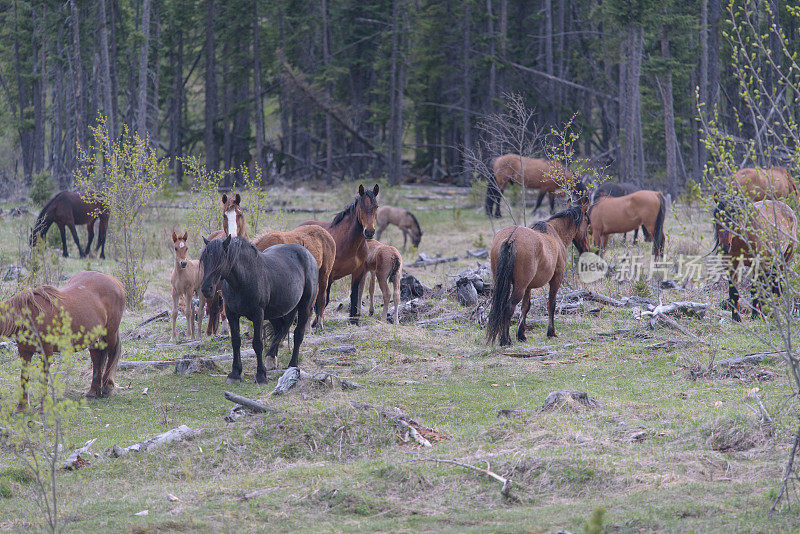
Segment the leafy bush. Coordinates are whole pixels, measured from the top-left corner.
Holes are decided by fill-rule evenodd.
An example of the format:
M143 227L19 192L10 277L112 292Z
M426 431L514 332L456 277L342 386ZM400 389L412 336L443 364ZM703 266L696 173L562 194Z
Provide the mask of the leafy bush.
M32 180L31 187L29 191L29 196L34 203L42 207L55 193L55 185L49 172L44 171L33 175Z

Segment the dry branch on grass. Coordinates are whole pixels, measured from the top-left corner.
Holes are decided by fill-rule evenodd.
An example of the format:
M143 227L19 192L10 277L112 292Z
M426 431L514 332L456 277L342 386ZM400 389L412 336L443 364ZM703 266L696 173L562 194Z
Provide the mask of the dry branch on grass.
M150 323L157 320L166 320L169 316L169 310L164 310L156 314L141 322L134 327L135 330Z
M324 371L320 371L313 374L310 374L297 367L289 367L281 376L271 394L274 395L281 395L286 393L290 390L295 387L297 383L303 380L310 380L318 384L325 385L334 380L337 380L342 390L352 390L361 387L361 384L353 382L347 378L343 377Z
M151 451L164 445L194 438L202 433L202 429L194 429L182 424L181 426L160 434L149 439L123 448L115 445L112 449L111 453L112 457L120 457L132 452L138 452Z
M403 443L408 443L412 441L422 447L432 447L430 439L437 441L445 439L444 435L430 428L424 426L403 414L398 410L395 412L379 409L369 404L358 401L351 401L351 405L359 409L375 411L394 423L402 433L399 437Z
M454 465L472 470L486 475L496 480L501 483L501 495L505 498L512 502L519 502L519 498L511 492L512 482L510 478L504 477L490 470L488 462L486 469L453 460L440 459L434 458L417 458L412 460L413 462L423 461Z
M757 363L770 356L781 356L786 354L785 351L774 351L770 352L765 352L748 354L742 357L731 358L719 360L713 363L714 366L723 366L730 367L747 363Z
M256 413L273 412L277 412L277 410L252 399L238 395L225 390L224 395L225 399L247 408Z
M414 262L408 265L407 267L415 267L415 268L431 266L436 265L443 263L454 262L459 260L458 256L442 257L429 258L426 254L420 252L418 259Z
M62 465L60 469L71 470L85 466L89 462L81 455L87 455L90 447L96 442L98 438L94 438L86 442L83 447L77 449L70 454Z

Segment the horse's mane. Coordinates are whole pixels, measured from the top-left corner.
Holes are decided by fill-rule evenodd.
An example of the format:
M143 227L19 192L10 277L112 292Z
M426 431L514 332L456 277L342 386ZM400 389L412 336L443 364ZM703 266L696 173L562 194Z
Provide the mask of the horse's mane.
M334 216L331 226L336 226L342 222L346 217L354 212L359 202L362 197L357 196L352 203L343 210ZM375 196L372 190L365 190L365 196L368 196L375 204Z
M547 221L552 221L556 219L569 218L572 223L576 226L580 225L583 219L583 212L581 206L572 206L550 217Z
M416 226L418 232L420 237L424 234L423 233L419 224L418 221L415 216L411 211L407 210L405 210L408 215L409 215Z
M9 311L13 312L18 315L28 312L32 317L36 317L45 312L43 305L45 303L53 305L58 301L61 292L55 287L48 285L44 285L31 289L25 290L6 301L6 305Z
M40 212L37 218L33 228L33 233L40 229L43 223L48 210L57 199L62 195L63 191L53 196L44 206Z
M548 233L547 222L543 220L539 221L531 226L532 229L538 231L542 233Z

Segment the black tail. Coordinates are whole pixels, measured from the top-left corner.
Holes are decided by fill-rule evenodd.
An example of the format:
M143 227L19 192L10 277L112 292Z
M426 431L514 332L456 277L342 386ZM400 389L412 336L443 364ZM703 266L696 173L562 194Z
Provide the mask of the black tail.
M495 177L493 175L489 177L488 181L486 194L485 209L487 216L492 217L493 215L493 209L495 205L499 205L501 197L501 192Z
M492 344L500 333L502 343L502 336L501 332L504 328L508 328L512 313L511 304L511 291L513 283L513 275L516 256L516 246L515 241L506 240L501 246L497 265L491 306L487 322L487 340Z
M45 234L50 225L46 220L48 212L52 205L61 194L57 194L49 200L41 210L33 227L29 241L30 247L35 247L36 245L38 234Z
M388 276L388 281L393 283L395 282L397 273L400 267L400 259L396 256L392 256L392 268Z
M666 201L664 195L658 192L659 202L659 211L656 218L653 236L653 247L652 252L655 257L662 257L664 253L665 239L663 227L666 213Z

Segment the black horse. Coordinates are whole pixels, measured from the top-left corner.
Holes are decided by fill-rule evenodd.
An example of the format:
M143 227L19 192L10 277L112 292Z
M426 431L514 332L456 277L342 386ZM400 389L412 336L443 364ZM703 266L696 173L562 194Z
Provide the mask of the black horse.
M631 182L613 183L615 182L605 182L598 187L594 192L592 196L591 203L593 204L601 198L606 196L615 197L621 197L633 193L642 189L639 185ZM642 226L642 231L645 237L645 241L653 241L647 232L646 228ZM633 244L635 245L638 240L638 228L634 230ZM627 234L623 234L623 242L625 242Z
M94 222L99 218L99 232L96 250L100 250L100 258L105 259L104 248L109 218L109 210L100 202L86 202L77 192L63 191L54 196L42 209L32 230L29 242L31 247L35 247L39 237L44 238L50 226L54 223L59 227L62 242L63 256L68 258L68 253L66 241L65 226L69 228L82 259L89 253L94 236ZM88 242L85 251L81 248L75 225L87 225Z
M228 376L228 383L240 380L242 371L240 352L241 341L239 319L243 316L253 322L253 347L257 360L256 383L262 384L266 382L266 370L262 358L262 326L265 319L271 322L273 330L268 354L270 369L276 369L278 347L287 334L297 314L298 322L294 334L294 347L289 367L297 367L299 350L317 292L318 267L315 259L307 249L297 244L275 245L261 253L246 239L229 237L209 241L204 238L206 246L200 258L204 273L201 289L205 298L211 298L222 280L221 285L230 332L234 359L231 372Z

